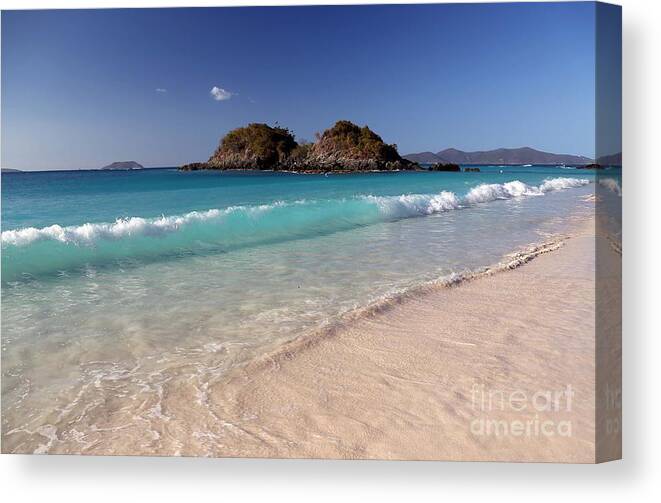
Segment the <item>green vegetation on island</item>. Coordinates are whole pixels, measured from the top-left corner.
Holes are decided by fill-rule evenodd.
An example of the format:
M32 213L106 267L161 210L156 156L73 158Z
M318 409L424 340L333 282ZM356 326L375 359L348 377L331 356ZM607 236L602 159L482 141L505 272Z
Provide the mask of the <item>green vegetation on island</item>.
M294 150L298 147L293 135L288 129L279 127L272 127L265 124L252 123L245 127L238 128L231 131L222 139L219 146L206 164L212 169L237 169L249 167L253 169L273 169L286 163Z
M293 133L287 128L255 123L231 131L221 139L219 146L206 163L193 163L182 166L181 170L216 169L223 170L238 169L273 170L315 173L322 172L390 171L420 169L418 164L402 158L397 151L396 145L387 144L367 126L360 127L349 121L340 120L331 128L318 135L314 143L297 142Z

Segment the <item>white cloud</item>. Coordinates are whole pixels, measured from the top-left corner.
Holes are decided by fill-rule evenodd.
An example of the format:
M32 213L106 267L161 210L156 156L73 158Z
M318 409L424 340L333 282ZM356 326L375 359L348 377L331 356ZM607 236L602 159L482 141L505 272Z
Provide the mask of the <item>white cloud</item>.
M155 92L160 93L167 93L167 89L161 88L157 88L156 87Z
M236 94L221 88L215 86L211 89L210 93L213 99L217 101L224 101L229 99Z

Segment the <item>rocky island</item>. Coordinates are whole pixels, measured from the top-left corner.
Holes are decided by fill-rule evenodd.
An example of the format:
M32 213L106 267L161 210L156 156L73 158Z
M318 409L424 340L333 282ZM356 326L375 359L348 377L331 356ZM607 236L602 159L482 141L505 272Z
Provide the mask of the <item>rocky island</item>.
M387 144L367 126L361 127L342 119L331 128L318 135L315 143L297 142L293 133L287 128L256 123L230 131L220 142L219 146L206 163L193 163L181 166L181 170L215 169L222 170L260 170L291 171L303 173L389 171L421 169L417 163L404 159L400 156L395 145Z
M580 169L605 169L603 168L605 167L600 164L596 163L592 163L582 166L578 166L575 168Z
M460 172L461 170L460 165L453 163L440 163L436 163L432 165L428 168L430 172L431 171L454 172Z
M144 169L144 167L140 164L135 161L117 161L119 162L114 162L108 165L101 168L103 170L127 170Z

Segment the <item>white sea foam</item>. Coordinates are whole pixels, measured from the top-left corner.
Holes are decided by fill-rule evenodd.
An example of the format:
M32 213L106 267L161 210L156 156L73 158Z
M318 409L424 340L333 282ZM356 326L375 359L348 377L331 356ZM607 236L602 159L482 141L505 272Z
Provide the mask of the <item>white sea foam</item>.
M135 217L121 218L112 223L87 223L77 226L68 226L64 227L57 224L41 228L30 227L2 232L2 245L25 246L37 241L48 240L74 244L89 244L101 239L110 240L115 240L133 236L160 236L177 231L188 224L216 219L239 213L254 217L273 209L289 205L305 204L306 200L299 200L289 203L278 201L273 203L253 206L233 206L223 209L211 209L203 211L193 211L183 215L165 216L150 219L141 217Z
M439 194L432 195L414 194L395 196L366 196L367 201L376 203L381 212L393 217L406 217L420 215L427 215L456 209L460 207L460 199L452 192L444 191Z
M544 181L539 187L539 188L543 193L555 190L560 190L570 188L576 188L590 183L590 181L586 179L570 178L560 177L562 178L555 178Z
M518 180L502 184L482 184L470 190L464 199L466 203L473 204L488 202L500 199L507 199L526 196L539 196L551 191L579 187L590 183L588 179L566 178L555 178L544 181L540 186L530 186Z
M17 246L24 246L40 240L54 240L64 243L85 244L101 239L118 239L129 236L136 235L154 236L176 231L188 223L217 218L224 212L232 211L232 207L225 210L212 209L200 212L195 211L179 216L164 216L154 219L147 219L140 217L131 217L123 219L118 219L113 223L87 223L77 226L63 227L57 224L42 228L36 228L32 227L2 232L2 243Z
M464 199L467 203L472 204L488 202L500 199L507 199L515 197L541 195L540 190L536 187L529 186L517 180L503 184L482 184L471 189Z
M482 184L473 188L462 198L452 192L444 191L439 194L413 194L394 196L367 196L366 199L377 204L381 211L391 217L404 217L437 213L457 209L475 204L489 202L501 199L508 199L520 197L541 196L550 191L579 187L590 183L588 179L566 178L555 178L544 181L540 186L531 186L517 180L501 184Z

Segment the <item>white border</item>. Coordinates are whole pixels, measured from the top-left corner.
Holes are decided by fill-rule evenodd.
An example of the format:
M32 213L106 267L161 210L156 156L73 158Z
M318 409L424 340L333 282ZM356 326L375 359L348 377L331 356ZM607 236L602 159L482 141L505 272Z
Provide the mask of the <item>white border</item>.
M624 237L624 461L595 466L419 462L370 462L275 460L143 458L4 455L0 457L0 498L7 502L32 501L65 502L204 501L303 501L307 502L372 500L405 502L423 499L470 501L557 501L596 500L603 502L631 499L661 501L661 466L655 449L661 449L659 404L661 327L659 323L660 243L659 234L661 177L659 107L660 74L658 61L661 53L660 4L657 0L621 0L624 10ZM338 1L253 1L117 0L103 1L65 0L0 0L1 9L245 5L344 4L356 2ZM558 86L571 85L570 81L558 79ZM359 3L416 3L412 2L373 2L364 0Z

